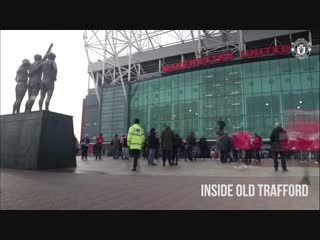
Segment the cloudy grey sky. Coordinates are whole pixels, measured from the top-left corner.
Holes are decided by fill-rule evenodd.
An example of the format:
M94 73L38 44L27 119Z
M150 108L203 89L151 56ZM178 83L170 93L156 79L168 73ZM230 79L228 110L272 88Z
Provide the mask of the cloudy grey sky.
M56 61L58 69L57 81L55 83L55 89L50 104L50 111L56 112L68 115L73 116L74 131L78 139L80 135L82 108L82 100L85 96L87 92L88 79L87 68L88 64L83 41L83 31L77 30L23 30L19 31L5 30L1 30L0 41L1 64L0 93L0 114L11 114L14 101L15 101L15 78L17 69L21 64L23 59L27 58L30 62L34 62L33 58L35 54L40 54L43 56L46 52L51 42L54 44L52 50L56 55ZM27 92L20 107L20 112L24 112L25 104L27 98ZM33 111L39 110L38 102L40 93L33 107Z

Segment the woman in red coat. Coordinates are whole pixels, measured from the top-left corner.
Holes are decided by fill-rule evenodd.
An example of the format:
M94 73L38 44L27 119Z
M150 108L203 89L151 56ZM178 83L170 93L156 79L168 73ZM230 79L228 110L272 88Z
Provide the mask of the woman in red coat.
M260 154L262 143L261 137L256 133L254 133L253 150L254 148L256 161L259 161L259 163L261 162L261 158Z

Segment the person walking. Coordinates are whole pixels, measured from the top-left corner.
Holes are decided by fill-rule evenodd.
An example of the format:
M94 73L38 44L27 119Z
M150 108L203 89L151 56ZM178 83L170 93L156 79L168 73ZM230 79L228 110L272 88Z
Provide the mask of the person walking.
M207 141L205 137L201 137L203 138L200 138L199 142L200 154L200 158L205 159L203 158L207 158L208 154L207 155L208 151L208 145Z
M240 166L241 156L241 142L237 134L234 133L232 136L233 155L234 161L236 162L236 166L235 166L236 168Z
M285 153L287 149L288 140L288 136L286 131L282 128L280 123L276 122L274 128L271 133L270 138L271 151L273 152L274 164L274 170L278 172L278 157L279 153L280 155L282 170L284 172L288 171L285 157Z
M193 148L195 147L196 143L195 133L194 132L190 132L192 133L187 137L186 141L187 147L187 155L189 160L192 161L193 161Z
M102 157L101 159L102 146L103 140L104 140L102 136L102 133L99 133L101 134L97 137L96 138L96 149L95 153L96 159L97 160L98 156L101 161Z
M121 142L122 146L122 153L123 151L122 159L124 159L128 160L129 158L129 150L127 142L127 135L123 134L121 139L123 140Z
M136 171L138 160L139 157L145 141L144 131L142 127L138 124L140 124L140 121L137 117L134 121L134 123L129 129L128 133L128 137L127 142L128 146L132 152L134 159L133 167L132 171Z
M171 130L169 126L166 126L164 130L161 135L161 141L162 151L163 165L164 167L166 163L166 159L168 158L169 166L173 165L172 162L172 155L174 139L174 134L172 130Z
M244 167L249 168L250 168L250 166L252 161L253 149L254 151L253 147L254 147L253 143L253 139L251 139L250 137L246 139L245 138L244 147L243 147L245 151L245 162L246 166Z
M178 165L179 155L180 148L182 147L182 140L179 135L180 134L175 134L174 142L173 147L173 165Z
M148 138L148 148L149 152L148 153L148 165L156 165L158 164L154 163L155 154L158 144L158 140L156 134L156 132L154 128L151 128Z
M261 155L260 153L262 144L262 140L260 136L256 133L254 133L253 149L255 153L255 157L257 162L261 163Z
M120 142L117 134L115 134L113 139L112 140L113 155L113 159L118 159L119 157L119 150Z
M81 141L82 156L82 160L88 160L87 158L88 154L88 150L90 141L90 139L87 133L84 138Z
M229 154L231 150L232 146L232 142L230 137L229 137L228 133L224 133L221 137L218 143L218 144L220 151L220 160L223 164L227 162L227 158L229 157L230 158Z

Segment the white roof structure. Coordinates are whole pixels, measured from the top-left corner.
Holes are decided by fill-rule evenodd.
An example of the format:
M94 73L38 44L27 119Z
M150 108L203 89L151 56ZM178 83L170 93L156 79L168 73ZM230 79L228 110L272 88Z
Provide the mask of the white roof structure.
M161 58L167 57L171 55L179 55L194 52L194 56L197 58L226 47L232 51L242 50L241 31L235 30L91 30L89 31L84 31L83 38L89 64L89 76L95 84L98 101L100 102L98 91L98 80L101 79L101 85L112 84L122 84L125 96L127 98L124 87L124 76L127 81L132 81L136 80L143 70L140 63L150 60L159 59L159 70L161 63ZM97 73L100 69L101 73Z

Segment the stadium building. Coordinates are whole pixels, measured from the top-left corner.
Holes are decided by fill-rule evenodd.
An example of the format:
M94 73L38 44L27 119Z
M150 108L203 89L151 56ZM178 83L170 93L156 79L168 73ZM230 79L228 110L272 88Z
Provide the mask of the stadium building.
M102 132L107 143L116 134L120 135L126 133L134 118L138 117L146 132L153 127L160 133L165 125L169 126L184 138L193 130L197 138L204 137L212 141L216 140L218 127L217 122L220 117L224 118L227 132L247 131L258 133L267 141L275 122L280 121L285 128L288 122L297 119L302 115L313 121L319 121L319 31L307 30L107 30L105 31L84 31L84 42L89 64L88 94L83 102L82 136L86 133L93 137ZM311 45L294 45L300 39ZM96 87L89 90L89 81Z

